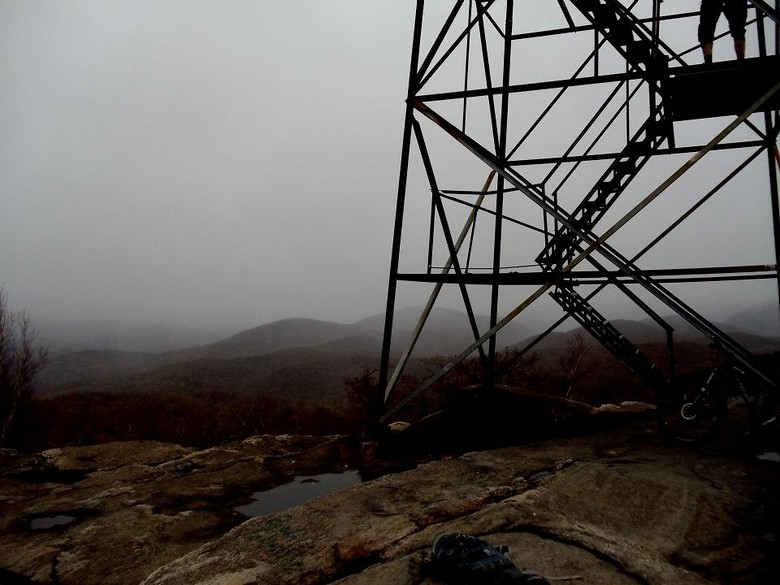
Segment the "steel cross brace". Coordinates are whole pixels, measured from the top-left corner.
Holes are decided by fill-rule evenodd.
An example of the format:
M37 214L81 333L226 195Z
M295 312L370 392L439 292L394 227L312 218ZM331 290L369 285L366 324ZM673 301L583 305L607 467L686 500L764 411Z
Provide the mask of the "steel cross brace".
M630 261L605 242L609 238L669 187L780 89L780 83L777 83L748 109L733 121L667 179L620 220L599 237L584 231L573 223L569 214L529 187L527 182L504 166L496 156L419 100L411 100L412 107L440 127L537 205L577 235L588 247L564 267L560 272L570 272L596 250L625 274L630 277L710 339L717 340L739 361L772 387L776 389L776 383L755 367L748 352L725 334L684 304L674 295L632 266ZM382 416L380 422L384 421L450 371L474 350L496 334L503 327L555 285L557 279L553 278L542 286L495 325L401 402Z

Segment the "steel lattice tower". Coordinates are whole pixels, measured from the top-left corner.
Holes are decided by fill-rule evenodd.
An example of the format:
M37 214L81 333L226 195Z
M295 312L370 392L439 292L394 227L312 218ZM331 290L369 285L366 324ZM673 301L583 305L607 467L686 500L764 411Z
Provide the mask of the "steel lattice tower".
M775 385L757 365L753 355L670 289L678 283L767 281L780 289L777 268L780 246L777 137L780 130L780 13L778 2L750 1L748 16L750 59L729 61L728 31L716 37L716 64L703 66L696 40L697 11L679 12L679 3L642 0L456 0L450 3L417 1L402 146L376 417L382 423L471 354L479 354L488 387L492 382L499 330L543 297L561 307L561 316L540 338L571 317L640 378L652 386L664 385L673 374L673 328L660 316L659 307L679 316L754 374ZM691 265L685 253L652 256L652 250L666 243L746 174L761 184L760 192L750 192L750 200L769 218L769 257L741 263L725 262ZM441 292L452 288L460 297L475 340L412 393L388 407L390 397ZM666 333L671 359L666 371L644 356L593 304L594 298L617 293L651 317ZM399 285L430 286L429 300L396 365L390 362L393 325ZM480 328L474 307L487 305L490 326ZM688 180L701 167L706 167L707 186ZM713 249L723 226L709 225ZM415 269L401 270L405 257Z

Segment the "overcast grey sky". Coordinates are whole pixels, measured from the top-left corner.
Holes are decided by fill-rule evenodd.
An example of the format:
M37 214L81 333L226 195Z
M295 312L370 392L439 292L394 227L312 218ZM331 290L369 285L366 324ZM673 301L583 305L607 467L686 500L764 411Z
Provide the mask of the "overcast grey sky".
M239 329L294 316L350 322L384 310L414 9L414 0L0 0L0 282L14 303L40 318L145 320ZM734 231L767 231L766 209L755 208ZM708 247L706 231L686 241ZM553 62L567 59L565 52L544 55ZM768 262L766 237L756 251ZM754 298L759 300L774 293L766 286ZM544 6L557 13L557 1Z
M0 203L0 279L15 304L22 303L33 313L81 318L157 319L196 323L261 323L288 316L307 316L350 321L383 310L414 3L379 0L163 0L100 0L32 1L0 0Z

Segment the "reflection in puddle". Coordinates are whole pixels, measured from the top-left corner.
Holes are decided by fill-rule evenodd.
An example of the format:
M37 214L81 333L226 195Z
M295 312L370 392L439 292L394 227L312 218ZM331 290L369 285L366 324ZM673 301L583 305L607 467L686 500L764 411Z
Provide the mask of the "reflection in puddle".
M46 530L59 525L66 525L75 521L76 517L64 515L58 515L54 516L33 518L30 522L30 528L33 530Z
M361 477L358 471L348 471L340 473L329 473L312 476L298 476L291 482L266 491L252 493L253 502L234 508L237 512L250 517L273 513L300 505L310 500L357 484L361 482Z
M776 462L780 462L780 453L776 452L767 452L757 455L757 458L761 460Z

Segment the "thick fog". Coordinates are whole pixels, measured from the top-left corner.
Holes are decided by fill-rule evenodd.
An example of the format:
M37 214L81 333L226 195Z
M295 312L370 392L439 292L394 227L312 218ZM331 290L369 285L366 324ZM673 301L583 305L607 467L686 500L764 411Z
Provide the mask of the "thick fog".
M0 281L13 305L28 310L35 320L112 319L165 322L236 330L287 317L306 317L349 322L384 311L415 3L411 0L62 0L0 0ZM773 262L766 210L754 212L761 222L757 229L750 221L740 229L761 230L761 261ZM748 300L756 302L774 298L773 286L764 286Z
M13 302L23 304L34 315L179 321L194 324L260 323L288 316L314 316L336 320L357 319L383 309L413 15L411 2L363 1L92 1L68 0L64 2L0 2L0 128L0 203L0 278Z

